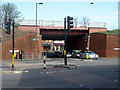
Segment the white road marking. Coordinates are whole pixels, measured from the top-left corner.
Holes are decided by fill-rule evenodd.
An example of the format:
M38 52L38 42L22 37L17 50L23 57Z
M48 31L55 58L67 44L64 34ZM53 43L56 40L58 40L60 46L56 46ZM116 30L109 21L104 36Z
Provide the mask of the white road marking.
M84 85L79 85L82 86Z

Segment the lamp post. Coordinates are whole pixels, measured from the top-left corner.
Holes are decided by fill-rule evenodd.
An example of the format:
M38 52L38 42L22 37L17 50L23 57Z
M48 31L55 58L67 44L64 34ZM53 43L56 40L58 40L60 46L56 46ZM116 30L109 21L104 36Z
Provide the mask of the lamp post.
M42 3L36 3L36 40L35 38L36 44L35 55L35 59L37 59L37 4L44 4Z
M91 11L92 8L92 4L93 6L94 2L90 2L90 16L92 20L92 9Z
M90 28L88 28L88 35L87 35L87 46L86 46L86 50L89 51L89 49L90 47L89 46L90 45L90 32L89 31ZM91 2L90 5L93 5L94 4L94 2ZM92 12L90 12L91 13L90 15L92 20ZM90 8L91 9L91 8ZM91 10L90 11L91 11ZM92 25L91 26L92 26Z

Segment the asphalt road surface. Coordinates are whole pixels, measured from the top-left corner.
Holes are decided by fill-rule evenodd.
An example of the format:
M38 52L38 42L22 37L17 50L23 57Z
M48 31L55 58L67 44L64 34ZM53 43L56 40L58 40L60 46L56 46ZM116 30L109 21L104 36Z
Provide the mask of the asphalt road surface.
M98 88L118 88L118 71L119 73L118 66L118 59L103 58L96 61L84 61L79 59L75 59L69 58L68 64L72 64L77 65L77 68L73 69L61 68L53 68L52 65L60 64L64 64L64 62L62 58L59 58L48 61L47 62L47 69L39 68L33 68L25 69L21 71L17 72L2 72L2 88L91 88L89 89ZM28 61L23 63L27 63L31 64L35 62L31 62ZM38 63L39 62L36 62L36 66Z

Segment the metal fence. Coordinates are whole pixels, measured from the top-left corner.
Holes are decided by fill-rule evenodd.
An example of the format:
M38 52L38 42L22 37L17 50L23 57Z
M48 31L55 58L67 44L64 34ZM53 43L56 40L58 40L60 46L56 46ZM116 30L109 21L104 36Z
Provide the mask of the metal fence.
M22 56L23 61L24 60L29 60L27 59L31 60L35 59L35 53L23 53ZM39 52L38 54L37 52L37 59L41 59L42 57Z
M41 27L41 28L44 27L48 28L46 27L50 28L50 27L54 29L54 28L59 27L64 27L64 21L59 21L45 20L37 20L37 25ZM107 28L107 24L104 22L90 22L86 24L87 27L96 27ZM34 20L22 19L24 20L20 19L16 22L20 25L36 25L36 20ZM85 25L83 24L85 23L82 22L74 22L74 27L77 28Z

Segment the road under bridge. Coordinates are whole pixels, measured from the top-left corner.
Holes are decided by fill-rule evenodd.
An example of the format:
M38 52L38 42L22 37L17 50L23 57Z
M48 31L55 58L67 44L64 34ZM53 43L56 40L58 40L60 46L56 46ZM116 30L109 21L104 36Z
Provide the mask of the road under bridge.
M85 50L85 49L87 45L86 41L85 43L85 38L84 38L86 33L90 34L89 33L89 30L76 30L72 29L71 31L66 33L67 39L67 50L70 51L80 49L81 50ZM53 29L55 30L51 29L47 30L49 29L40 29L40 35L42 35L42 40L64 40L65 38L65 36L64 29Z

